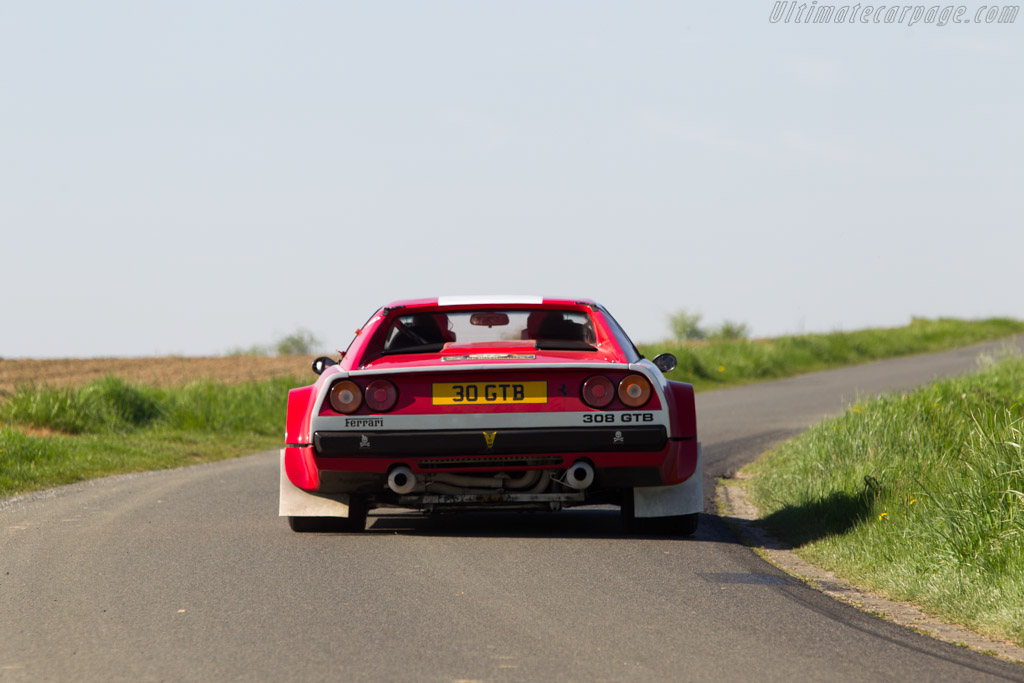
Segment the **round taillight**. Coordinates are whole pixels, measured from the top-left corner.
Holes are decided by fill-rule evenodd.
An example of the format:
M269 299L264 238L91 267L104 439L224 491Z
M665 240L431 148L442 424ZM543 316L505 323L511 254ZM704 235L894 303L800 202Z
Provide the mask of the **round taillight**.
M620 381L618 388L618 397L622 403L631 408L637 408L642 406L647 403L651 396L652 390L650 383L645 376L635 374L627 376Z
M331 406L336 412L347 414L355 412L360 406L363 399L362 392L357 384L349 380L344 380L334 384L331 388L329 398Z
M365 400L368 407L375 412L384 412L393 408L397 401L398 393L396 386L391 381L380 379L372 382L366 387L365 394Z
M582 396L585 403L589 406L596 408L603 408L608 406L614 398L615 392L613 383L606 376L592 376L585 381L582 386Z

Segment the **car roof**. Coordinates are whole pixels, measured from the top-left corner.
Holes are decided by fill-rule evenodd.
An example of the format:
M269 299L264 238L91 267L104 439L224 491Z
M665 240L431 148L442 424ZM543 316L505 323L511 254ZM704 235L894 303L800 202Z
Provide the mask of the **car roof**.
M463 306L467 307L482 306L566 306L570 307L581 306L597 306L596 302L588 299L568 298L546 298L538 296L514 295L463 296L445 296L434 298L400 300L388 304L384 307L388 309L401 308L426 308Z

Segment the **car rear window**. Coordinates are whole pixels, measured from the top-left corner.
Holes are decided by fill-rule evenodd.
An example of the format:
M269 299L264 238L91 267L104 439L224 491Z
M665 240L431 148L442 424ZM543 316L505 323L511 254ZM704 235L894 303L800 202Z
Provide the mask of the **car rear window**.
M533 341L538 349L595 351L596 336L591 318L585 313L577 311L543 309L527 310L504 310L483 309L475 311L413 313L392 317L385 336L383 353L421 353L441 350L448 342L476 343Z

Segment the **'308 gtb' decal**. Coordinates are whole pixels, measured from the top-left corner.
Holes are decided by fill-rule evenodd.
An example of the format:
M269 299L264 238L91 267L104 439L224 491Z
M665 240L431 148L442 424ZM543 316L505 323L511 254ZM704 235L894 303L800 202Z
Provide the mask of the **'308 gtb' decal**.
M654 413L610 413L592 413L583 415L583 423L588 424L628 423L649 422L654 422Z

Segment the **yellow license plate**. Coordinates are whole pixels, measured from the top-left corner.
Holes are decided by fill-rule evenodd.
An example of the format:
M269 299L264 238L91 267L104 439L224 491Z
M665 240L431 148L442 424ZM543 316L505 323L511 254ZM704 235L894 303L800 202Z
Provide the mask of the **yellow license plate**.
M432 405L482 405L505 404L543 404L547 402L547 383L543 381L528 381L526 382L485 382L463 383L433 383L432 388Z

